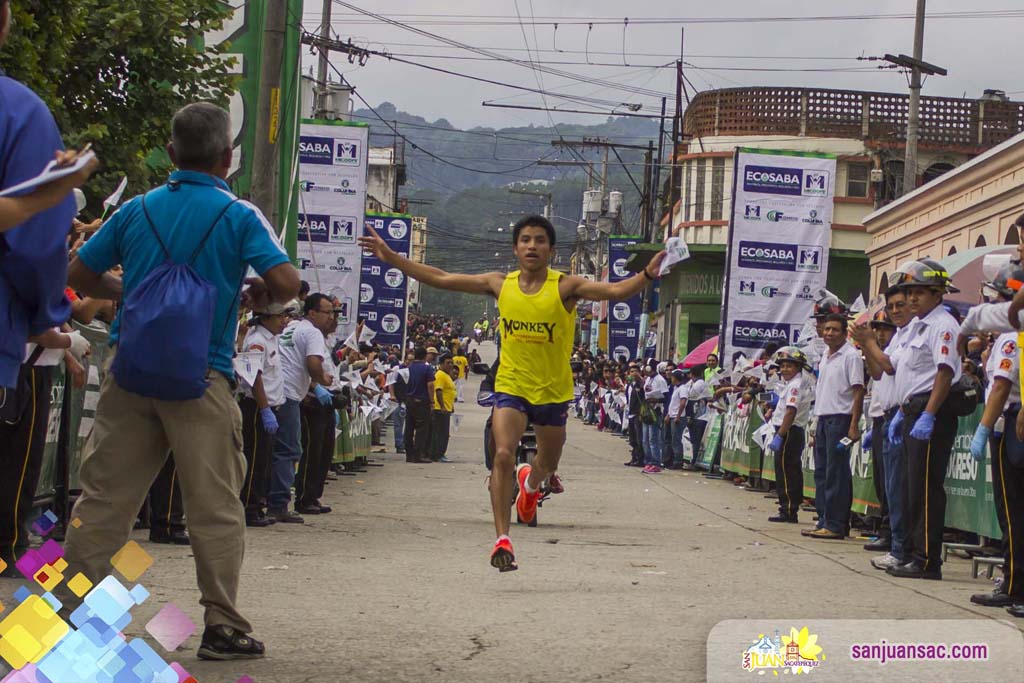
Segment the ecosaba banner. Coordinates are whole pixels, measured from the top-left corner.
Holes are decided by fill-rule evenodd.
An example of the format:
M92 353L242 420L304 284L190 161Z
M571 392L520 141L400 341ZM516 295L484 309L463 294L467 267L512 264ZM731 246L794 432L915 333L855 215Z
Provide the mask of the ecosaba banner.
M826 286L836 168L835 157L831 155L741 148L736 151L725 284L722 295L723 317L720 345L726 359L738 350L751 357L771 341L783 345L796 342L799 331L811 314L818 291Z

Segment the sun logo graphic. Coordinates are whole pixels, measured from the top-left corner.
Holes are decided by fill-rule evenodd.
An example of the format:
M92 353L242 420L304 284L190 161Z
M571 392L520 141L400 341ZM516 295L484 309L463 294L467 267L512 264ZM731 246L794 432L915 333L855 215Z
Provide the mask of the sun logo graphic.
M742 669L748 671L754 671L763 676L767 671L771 671L773 675L778 676L780 671L795 674L808 674L815 668L823 664L826 658L821 646L817 644L818 636L810 633L806 626L801 629L791 628L789 635L782 636L777 629L772 637L761 633L742 654Z

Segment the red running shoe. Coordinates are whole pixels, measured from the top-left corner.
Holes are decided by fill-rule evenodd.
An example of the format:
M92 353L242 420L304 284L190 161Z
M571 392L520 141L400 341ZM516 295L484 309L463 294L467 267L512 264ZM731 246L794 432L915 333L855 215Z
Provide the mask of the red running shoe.
M502 573L510 571L514 571L518 569L515 559L513 547L509 538L505 536L496 541L491 553L490 560L492 566L498 569Z
M526 491L526 482L532 470L531 464L523 463L517 466L516 473L519 489L515 503L516 509L520 522L524 524L528 524L534 520L537 510L537 504L540 497L540 492L539 490L531 494Z
M552 473L549 479L549 483L548 487L551 494L559 494L564 492L564 487L560 479L556 473Z

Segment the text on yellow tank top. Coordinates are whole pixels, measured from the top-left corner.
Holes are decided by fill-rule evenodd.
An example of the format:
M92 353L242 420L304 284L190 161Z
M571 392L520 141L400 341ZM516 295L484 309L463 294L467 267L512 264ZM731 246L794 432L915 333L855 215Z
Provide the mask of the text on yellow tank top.
M498 327L501 338L500 362L494 391L520 397L535 405L572 401L574 394L570 360L575 329L573 313L566 310L559 293L559 281L564 274L549 268L546 280L540 290L534 294L524 294L519 285L520 270L506 275L498 300L498 306L501 316Z

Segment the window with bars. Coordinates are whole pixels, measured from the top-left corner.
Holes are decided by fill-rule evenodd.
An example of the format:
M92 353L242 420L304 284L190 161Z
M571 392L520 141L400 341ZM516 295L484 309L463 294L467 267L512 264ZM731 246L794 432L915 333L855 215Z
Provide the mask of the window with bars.
M725 175L725 158L714 158L712 164L711 197L710 216L710 220L722 220L723 212Z
M868 190L870 178L870 165L861 163L851 163L847 165L847 181L846 196L864 198L868 196Z

